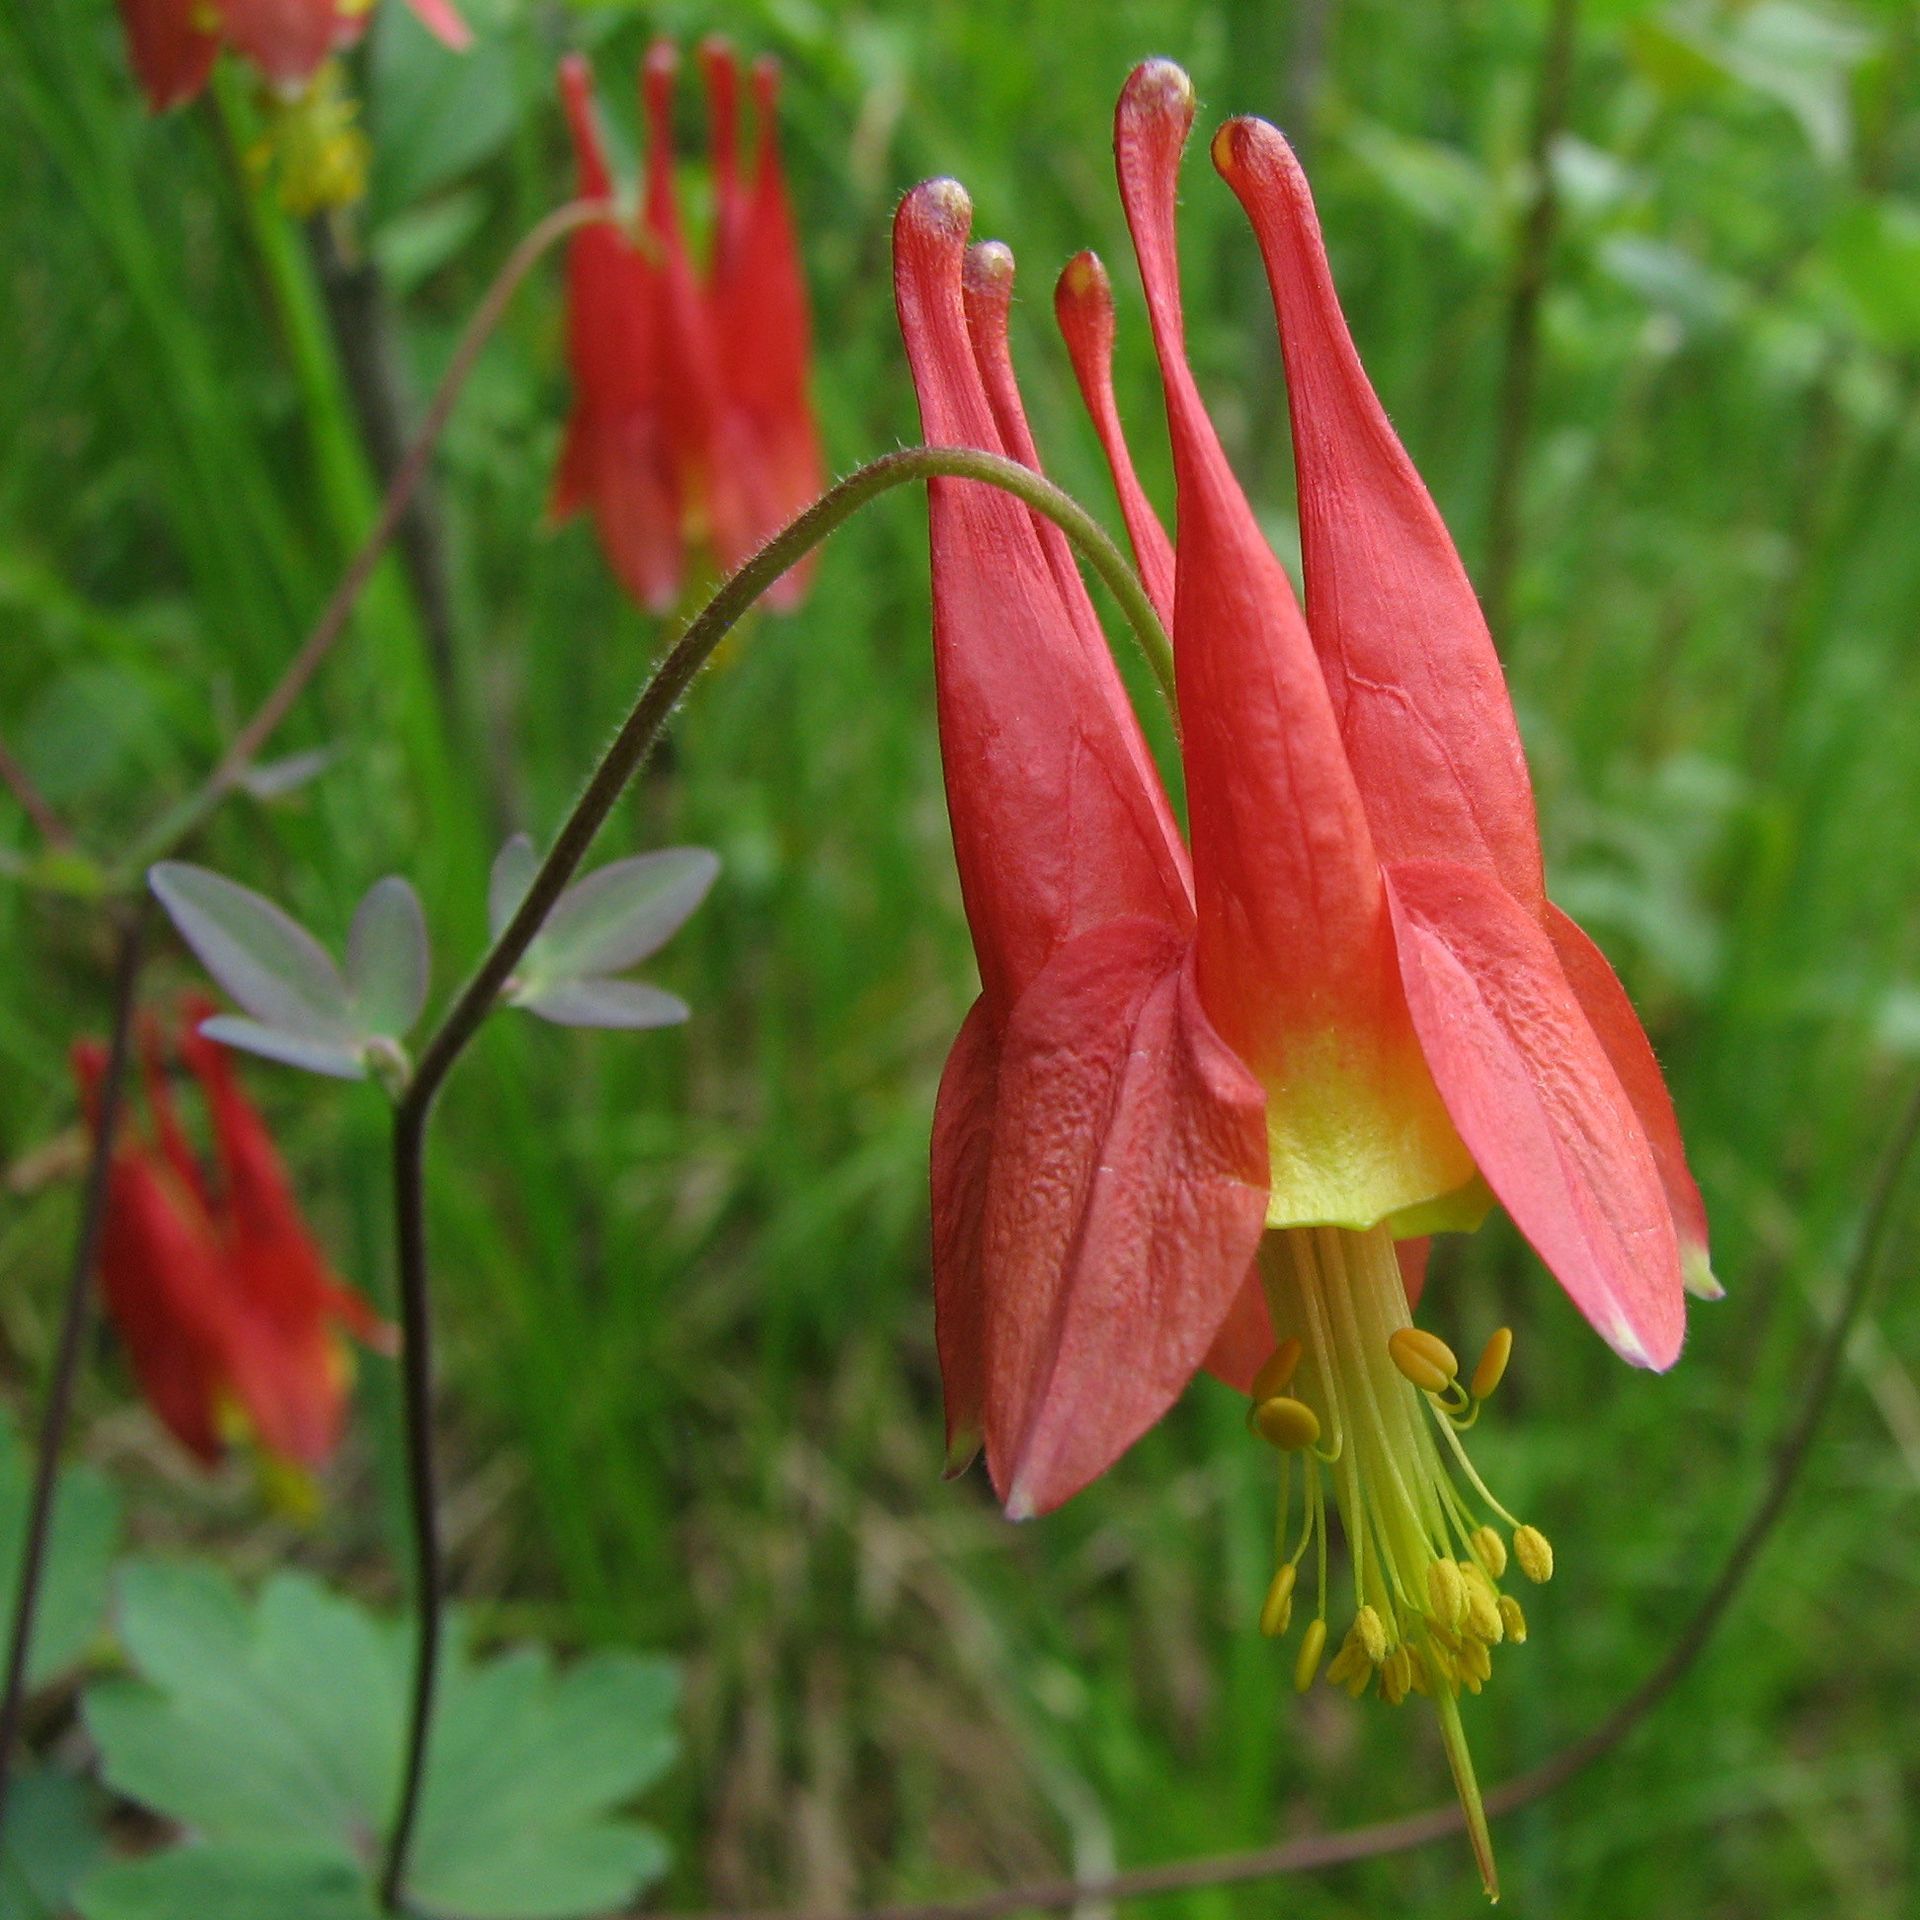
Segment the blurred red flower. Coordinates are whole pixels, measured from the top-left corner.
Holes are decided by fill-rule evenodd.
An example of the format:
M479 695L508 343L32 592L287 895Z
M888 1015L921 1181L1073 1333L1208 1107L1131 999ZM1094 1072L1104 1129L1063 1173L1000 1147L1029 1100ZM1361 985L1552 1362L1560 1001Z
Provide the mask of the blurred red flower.
M304 89L330 55L360 39L371 17L375 0L118 0L135 70L153 111L160 112L194 98L204 85L222 44L253 63L271 86L289 94ZM471 35L450 0L406 0L418 18L448 46L463 48Z
M694 554L729 572L821 491L821 459L807 384L811 353L808 302L776 138L777 69L764 59L752 71L759 134L750 177L743 175L738 151L739 74L726 42L711 39L700 48L709 101L715 206L709 263L704 274L694 265L680 220L671 132L677 51L664 40L650 48L641 75L648 151L638 231L610 221L579 232L568 262L568 347L576 395L551 499L556 522L590 510L610 565L626 591L651 611L665 612L677 601ZM616 187L595 116L592 76L584 60L574 55L561 65L560 80L584 198L611 198ZM790 609L804 596L809 567L791 570L768 594L770 605Z
M143 1134L123 1133L112 1159L99 1269L107 1312L124 1342L140 1388L164 1425L203 1466L217 1465L233 1432L242 1430L269 1458L303 1470L321 1466L337 1446L345 1416L352 1361L340 1333L390 1351L394 1335L362 1298L333 1275L304 1222L265 1124L240 1087L226 1054L196 1031L211 1006L193 1002L186 1009L176 1046L203 1095L215 1152L211 1170L193 1152L172 1096L162 1034L151 1022L141 1036L148 1124ZM81 1042L73 1062L92 1118L105 1056L97 1043Z

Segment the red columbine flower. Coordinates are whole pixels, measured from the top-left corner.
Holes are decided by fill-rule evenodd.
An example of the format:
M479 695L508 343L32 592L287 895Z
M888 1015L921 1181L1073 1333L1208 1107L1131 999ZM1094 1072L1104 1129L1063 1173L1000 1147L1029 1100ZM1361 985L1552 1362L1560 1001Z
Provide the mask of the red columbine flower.
M1229 123L1213 155L1254 221L1276 295L1293 417L1307 590L1304 616L1231 471L1185 359L1175 234L1176 177L1194 106L1186 75L1158 61L1132 75L1116 116L1118 171L1166 391L1178 494L1178 542L1169 542L1133 471L1110 392L1111 302L1103 270L1086 254L1068 265L1055 302L1152 600L1171 615L1191 837L1190 866L1063 542L1021 506L973 482L936 482L931 507L938 698L954 843L983 985L941 1082L933 1145L936 1302L951 1451L962 1461L978 1436L1010 1512L1044 1511L1096 1476L1167 1407L1203 1360L1251 1392L1250 1426L1282 1454L1277 1566L1260 1618L1270 1635L1288 1630L1299 1567L1325 1535L1330 1488L1351 1545L1354 1617L1327 1675L1352 1690L1433 1697L1490 1888L1493 1868L1456 1702L1488 1677L1491 1647L1526 1631L1504 1575L1549 1576L1548 1543L1493 1500L1459 1441L1505 1369L1511 1337L1499 1329L1467 1379L1443 1342L1409 1323L1430 1232L1473 1227L1497 1198L1604 1338L1633 1363L1663 1369L1678 1356L1686 1279L1709 1293L1704 1216L1657 1064L1620 985L1595 946L1545 899L1530 783L1498 663L1456 551L1360 368L1336 301L1304 179L1279 133L1255 120ZM969 205L952 181L910 194L896 221L897 298L929 443L980 446L1036 465L1005 348L1011 255L966 244ZM1331 1597L1324 1577L1295 1669L1303 1689L1320 1669ZM1290 1503L1297 1458L1304 1486L1297 1533Z
M392 1336L360 1296L334 1278L304 1223L264 1123L238 1085L228 1058L195 1030L209 1006L190 1006L178 1046L205 1099L217 1159L211 1180L190 1147L170 1091L160 1036L150 1027L142 1037L149 1124L145 1138L124 1135L113 1155L99 1266L107 1310L124 1341L140 1387L163 1424L205 1466L219 1462L228 1430L239 1423L267 1456L305 1470L323 1465L340 1439L351 1369L342 1329L373 1345L388 1346ZM75 1049L75 1067L91 1112L105 1056L95 1044Z
M729 572L821 490L820 455L806 386L810 356L807 302L775 134L777 73L769 61L753 70L760 131L751 180L742 179L738 153L738 73L727 44L709 40L701 50L709 97L716 204L710 268L703 274L694 263L680 222L672 138L672 101L679 57L664 40L650 48L641 75L648 151L639 233L609 223L584 229L572 243L568 276L569 355L576 392L551 503L557 521L590 507L609 562L625 589L652 611L666 612L680 595L691 554L702 553ZM562 62L561 83L584 197L610 198L615 184L594 117L591 75L583 60ZM792 607L804 593L807 568L786 575L767 596L775 607Z
M375 0L118 0L135 70L154 113L193 99L203 88L222 43L251 62L274 89L291 95L303 91L333 53L353 43L365 32ZM470 42L470 32L449 0L407 0L416 16L449 46L461 49Z

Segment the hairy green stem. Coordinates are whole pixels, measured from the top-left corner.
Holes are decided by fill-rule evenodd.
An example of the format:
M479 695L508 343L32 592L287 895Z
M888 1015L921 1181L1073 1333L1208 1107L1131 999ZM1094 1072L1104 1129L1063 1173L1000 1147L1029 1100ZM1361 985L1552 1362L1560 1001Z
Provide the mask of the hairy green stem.
M999 455L961 448L916 448L885 455L846 477L747 560L690 622L644 686L561 827L523 900L422 1048L410 1082L396 1103L393 1126L396 1238L410 1510L415 1548L414 1586L418 1632L401 1786L380 1879L385 1910L398 1911L424 1786L439 1663L444 1590L432 1429L431 1302L424 1223L425 1133L436 1096L455 1062L478 1031L620 797L659 738L671 713L720 642L767 589L861 508L898 487L940 479L976 480L1010 492L1059 526L1114 593L1171 706L1174 696L1172 649L1143 588L1110 537L1085 510L1036 471Z

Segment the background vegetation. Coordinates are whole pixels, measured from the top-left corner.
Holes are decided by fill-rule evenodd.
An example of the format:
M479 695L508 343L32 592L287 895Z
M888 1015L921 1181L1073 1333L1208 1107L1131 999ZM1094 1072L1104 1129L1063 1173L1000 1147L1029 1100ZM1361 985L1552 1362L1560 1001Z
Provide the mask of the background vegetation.
M389 8L361 64L378 158L362 236L383 273L400 387L417 400L512 239L573 189L551 87L558 52L591 46L616 119L647 33L723 30L787 64L787 143L817 308L824 431L840 468L916 433L888 291L887 220L907 183L950 171L1024 264L1015 348L1054 476L1110 514L1046 297L1068 252L1098 246L1121 288L1121 391L1150 482L1168 497L1158 400L1108 162L1110 106L1132 60L1164 51L1193 71L1208 116L1264 111L1307 150L1347 310L1387 405L1496 607L1539 790L1555 894L1603 939L1649 1016L1693 1147L1729 1292L1663 1380L1618 1368L1505 1228L1447 1250L1429 1314L1464 1350L1511 1317L1520 1347L1480 1461L1556 1539L1562 1572L1469 1723L1487 1779L1586 1726L1655 1660L1734 1529L1797 1387L1887 1117L1920 1048L1920 27L1907 0L1586 0L1546 165L1558 210L1538 305L1538 401L1516 420L1508 369L1551 21L1536 0L1173 0L553 5L464 0L483 37L460 62ZM837 1904L1244 1845L1444 1797L1431 1729L1323 1692L1297 1705L1256 1632L1270 1487L1230 1394L1206 1383L1104 1482L1045 1523L1008 1527L977 1477L943 1486L926 1268L925 1145L934 1079L971 987L932 732L923 514L901 498L838 538L799 617L761 622L704 681L602 853L691 840L724 856L716 895L650 975L696 1004L684 1033L622 1039L495 1022L445 1102L434 1199L457 1581L494 1632L639 1642L685 1658L687 1751L661 1814L677 1852L668 1903ZM45 792L106 847L187 786L296 642L368 520L376 491L306 238L245 183L246 91L157 123L142 114L108 5L0 13L0 714ZM1843 1399L1786 1528L1706 1664L1628 1750L1505 1830L1508 1900L1524 1914L1903 1915L1914 1910L1920 1303L1897 1287L1852 1348ZM337 755L295 802L231 806L200 854L334 934L375 876L403 869L425 893L445 990L483 937L486 864L508 831L548 832L658 645L580 531L541 524L566 396L556 273L517 304L446 437L434 501L451 589L443 660L405 571L391 565L283 743ZM68 1039L98 1024L105 960L87 913L2 888L0 1326L16 1406L40 1379L73 1200ZM262 1519L244 1472L209 1488L184 1472L107 1359L87 1387L83 1451L126 1482L146 1538L211 1540L242 1571L295 1561L388 1597L398 1512L390 1369L363 1369L366 1417L313 1531ZM1283 396L1258 257L1230 196L1195 155L1183 231L1195 358L1245 478L1284 552L1293 530ZM388 1276L379 1099L253 1070L341 1268L378 1293ZM1479 1902L1462 1850L1444 1847L1289 1887L1290 1913L1465 1913ZM1266 1907L1258 1891L1167 1902L1197 1916ZM1510 567L1490 501L1516 487ZM0 801L0 846L28 847L27 823Z

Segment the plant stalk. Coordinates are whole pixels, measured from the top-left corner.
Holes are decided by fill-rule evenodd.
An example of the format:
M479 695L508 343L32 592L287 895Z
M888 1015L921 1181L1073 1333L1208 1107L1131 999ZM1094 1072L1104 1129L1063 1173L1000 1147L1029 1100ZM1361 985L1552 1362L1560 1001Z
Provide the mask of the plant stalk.
M861 508L899 486L941 479L970 479L1001 487L1058 524L1115 594L1169 701L1174 700L1171 647L1139 580L1096 520L1038 472L996 454L960 448L914 448L880 457L839 482L745 562L691 621L649 678L566 818L520 905L423 1046L410 1081L396 1102L393 1131L398 1292L403 1344L403 1389L418 1628L401 1785L379 1883L384 1910L397 1913L424 1791L443 1628L444 1588L432 1426L431 1300L425 1232L424 1167L427 1124L438 1092L581 863L606 819L656 743L676 706L721 641L767 589Z
M98 1089L94 1137L88 1161L60 1325L40 1423L0 1701L0 1834L3 1838L14 1760L25 1703L32 1639L55 1511L60 1460L66 1443L80 1367L93 1318L93 1278L105 1215L115 1135L123 1105L138 981L143 959L147 907L136 902L119 917L112 991L111 1037L106 1067Z

